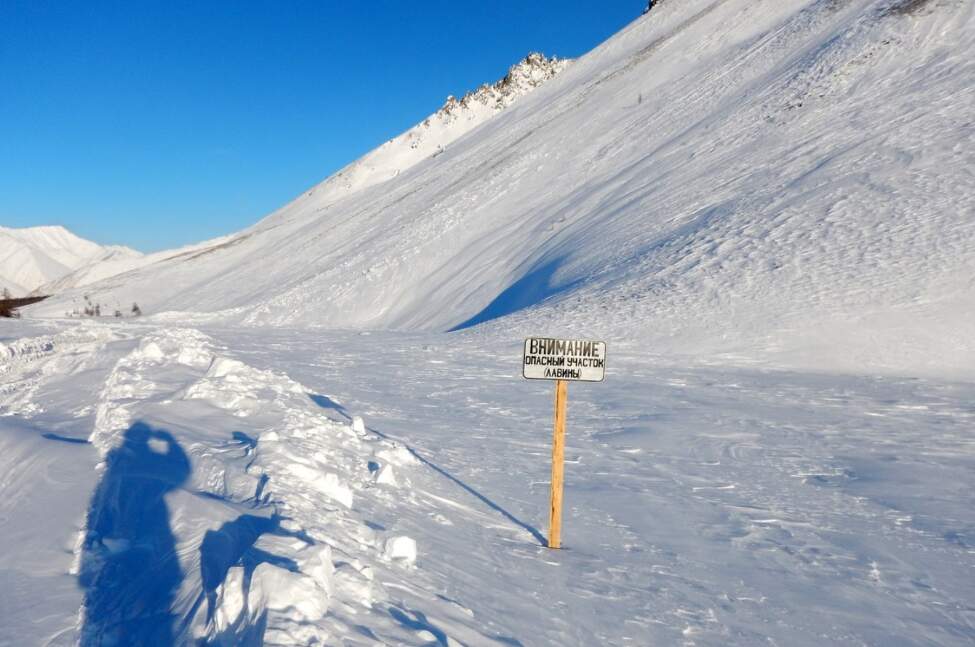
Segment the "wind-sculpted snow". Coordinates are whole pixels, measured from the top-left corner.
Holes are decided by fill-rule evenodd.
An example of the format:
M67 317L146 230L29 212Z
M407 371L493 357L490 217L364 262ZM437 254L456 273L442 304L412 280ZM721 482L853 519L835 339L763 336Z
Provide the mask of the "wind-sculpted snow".
M42 405L35 397L36 390L44 381L52 379L68 379L74 375L83 374L92 358L91 354L116 337L111 329L97 325L85 324L71 327L57 333L0 342L0 390L0 416L42 412Z
M143 644L203 640L213 644L311 644L325 635L313 625L325 615L333 592L332 542L305 526L308 514L339 522L321 508L319 498L328 496L351 507L351 487L370 482L364 449L342 436L360 438L316 413L317 408L299 384L220 355L207 337L191 329L166 329L142 339L138 348L118 361L101 396L92 443L106 453L106 468L94 499L81 545L81 581L88 584L81 633L92 645L136 640L125 631L154 631L151 637L139 635ZM170 460L170 465L149 482L179 484L188 478L192 495L176 505L173 517L181 538L179 549L167 538L174 532L161 508L156 528L142 517L118 520L105 531L92 523L112 511L129 508L117 496L131 496L132 484L124 484L123 457L133 455L129 460ZM121 567L100 554L117 550L113 546L155 545L157 554L149 562L171 563L170 574L154 585L132 572L125 577L128 587L140 599L130 600L117 583L103 583L103 571L116 578ZM189 420L177 413L169 427L181 431L185 448L178 446L171 432L148 427L137 418L161 416L145 409L150 402L179 412L184 402ZM229 519L218 528L206 528L215 521L192 498L211 496L227 510L248 512ZM219 429L218 419L248 418L231 424L241 430L221 440L190 422L206 420ZM163 501L161 485L139 497L139 506ZM192 468L176 468L170 459L163 458L177 451ZM104 608L106 599L129 618L115 618ZM168 448L153 454L152 441L159 438ZM189 554L195 548L199 554L176 563L174 553ZM176 598L176 589L199 591ZM151 610L157 606L166 608L161 617ZM146 479L147 469L137 469L139 479ZM148 618L130 609L148 609ZM345 480L358 473L358 483ZM327 464L334 471L319 474ZM346 522L354 533L357 522Z
M402 645L789 644L968 645L975 633L971 612L975 519L971 510L973 395L969 384L913 379L843 377L723 367L687 367L632 344L613 345L606 382L570 388L563 552L545 549L552 403L550 385L518 378L519 340L500 343L476 329L448 335L174 327L126 323L46 326L13 321L2 342L24 361L4 363L0 393L0 518L0 645Z
M355 645L970 645L974 637L973 387L950 376L972 377L975 364L975 207L972 3L886 0L669 0L492 117L464 122L465 133L428 129L415 149L398 139L239 235L180 252L89 287L93 301L139 303L150 316L136 321L5 323L0 337L0 644ZM605 383L570 388L563 552L544 548L550 456L551 386L518 379L521 336L528 333L603 338L611 348ZM69 292L26 312L61 316L81 293Z
M128 644L293 645L330 644L360 632L396 644L413 644L414 627L403 638L404 606L390 597L385 584L407 579L425 554L423 545L394 527L397 515L413 506L412 473L425 466L408 448L372 430L334 399L311 391L281 372L253 368L197 329L73 325L56 335L16 341L5 369L0 405L16 426L24 419L51 430L33 436L59 447L97 452L96 479L84 514L59 509L58 517L77 520L70 570L80 587L75 626L58 629L64 641L73 636L86 647ZM461 632L493 643L474 628ZM88 438L76 435L90 423Z
M474 618L499 621L499 632L527 645L678 645L967 644L975 634L970 613L973 515L965 502L972 480L972 385L921 380L842 377L717 367L687 368L638 348L615 346L605 383L569 386L565 552L540 550L521 524L543 529L547 514L552 404L551 384L526 382L517 377L521 340L495 346L471 331L457 335L345 334L233 330L217 336L251 348L251 362L262 367L286 365L305 384L335 383L341 400L365 410L385 434L411 438L413 449L455 480L413 488L421 508L443 525L416 520L421 559L418 576L433 575L444 595L470 608ZM431 547L439 561L423 560ZM416 610L432 614L429 602Z

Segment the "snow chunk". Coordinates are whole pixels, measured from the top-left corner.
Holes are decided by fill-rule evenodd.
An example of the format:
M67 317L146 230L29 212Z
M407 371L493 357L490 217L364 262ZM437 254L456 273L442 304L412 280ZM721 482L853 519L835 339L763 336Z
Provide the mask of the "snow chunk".
M412 452L402 445L398 445L390 449L384 449L376 452L376 457L387 463L402 466L415 465L419 462Z
M388 464L381 467L376 474L375 481L378 484L388 485L394 487L398 487L398 483L396 479L393 467Z
M194 368L203 368L213 363L213 355L204 348L196 347L183 347L180 351L177 359L178 363Z
M352 420L352 427L353 431L360 435L365 434L366 430L363 418L360 416L354 416Z
M407 536L398 536L388 539L385 546L384 556L388 559L395 561L400 561L411 565L415 563L417 555L417 546L415 540Z
M155 361L162 361L167 355L155 341L150 341L144 340L141 345L139 351L139 355L144 359Z
M221 632L236 623L244 609L245 594L243 586L244 578L244 568L238 566L229 569L225 580L218 588L218 601L214 620L217 630Z
M328 608L328 594L318 586L315 579L299 573L294 573L263 562L254 571L247 600L249 609L265 608L274 611L297 622L311 622L324 616Z
M209 369L206 375L207 378L221 378L226 376L243 372L248 368L243 362L223 357L215 357L212 361Z
M288 471L311 487L347 508L352 508L353 494L350 488L343 484L335 473L321 474L318 470L299 463L293 463L288 467Z
M308 549L312 553L300 563L301 571L313 579L321 589L330 594L332 590L332 579L335 569L332 559L331 546L324 545L316 550Z

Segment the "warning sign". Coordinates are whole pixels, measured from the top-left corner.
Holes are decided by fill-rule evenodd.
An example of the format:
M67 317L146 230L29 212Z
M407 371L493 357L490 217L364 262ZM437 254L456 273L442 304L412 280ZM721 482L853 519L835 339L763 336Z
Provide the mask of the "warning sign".
M528 379L541 379L575 381L603 381L605 374L606 346L605 342L588 340L573 340L546 338L527 338L525 342L523 362L523 376Z

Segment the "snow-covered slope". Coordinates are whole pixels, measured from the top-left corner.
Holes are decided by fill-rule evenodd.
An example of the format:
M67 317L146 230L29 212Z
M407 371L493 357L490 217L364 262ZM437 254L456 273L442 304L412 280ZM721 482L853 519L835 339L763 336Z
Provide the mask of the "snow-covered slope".
M607 382L570 387L563 550L546 550L552 384L519 379L519 339L485 345L477 332L414 334L219 327L203 329L129 322L21 321L0 324L0 585L0 645L352 646L500 646L691 645L714 647L858 645L971 646L974 635L975 564L972 429L975 385L919 379L853 377L718 367L664 367L644 348L612 348Z
M179 256L191 254L220 245L231 239L229 235L173 249L143 255L127 248L107 247L102 254L55 280L43 284L37 291L44 294L58 294L74 288L78 288L137 269L146 267L154 263Z
M0 324L0 647L27 645L428 645L969 646L975 637L974 383L944 378L974 375L973 322L975 7L955 0L661 0L649 14L551 80L439 149L441 132L414 158L405 135L241 234L164 255L83 289L104 303L138 301L153 316L123 320L12 320ZM606 382L570 387L562 551L546 549L553 385L519 378L521 334L604 334L610 346ZM27 312L60 315L82 291L70 291ZM295 328L292 324L352 327L352 331Z
M80 238L61 226L40 226L18 229L0 227L0 232L42 251L53 260L67 267L74 267L100 253L104 248L93 242Z
M511 67L505 77L492 84L486 84L458 99L450 95L442 107L424 121L347 166L298 199L295 204L306 202L313 195L318 209L359 191L394 178L419 163L442 154L452 142L513 104L520 98L553 78L571 63L568 59L549 58L539 53L532 53ZM225 258L225 250L235 247L251 235L248 231L180 248L138 257L119 257L84 265L43 286L48 293L57 294L169 259L177 266L201 257L208 260L212 257ZM286 220L296 211L288 206L274 214L276 222ZM79 291L57 301L60 306L69 298L76 300ZM261 239L264 244L274 244L275 237ZM208 262L203 264L208 272L215 266ZM159 268L146 272L151 275Z
M448 330L503 317L506 332L586 333L651 345L669 353L835 369L971 374L975 365L975 217L975 130L970 111L975 102L975 29L971 2L901 0L672 0L664 2L553 79L443 148L420 137L416 150L396 144L377 151L222 245L110 279L88 289L103 301L138 301L147 312L184 311L251 324ZM64 300L37 305L35 313L62 314ZM415 154L403 171L400 157Z
M458 99L450 95L439 110L419 124L344 168L314 190L319 203L347 196L355 192L396 177L421 161L442 154L452 142L511 105L517 100L553 78L569 65L570 60L547 57L539 53L532 53L511 68L506 76L493 84L486 84Z
M129 248L118 246L102 246L79 237L60 226L42 226L20 229L0 227L0 288L6 287L16 296L20 296L61 278L79 268L91 268L107 261L128 261L140 258L141 254Z

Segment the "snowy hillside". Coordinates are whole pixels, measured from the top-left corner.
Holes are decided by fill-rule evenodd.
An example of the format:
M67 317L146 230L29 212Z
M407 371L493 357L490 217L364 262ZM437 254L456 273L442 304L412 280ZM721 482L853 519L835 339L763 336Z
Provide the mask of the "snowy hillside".
M423 160L441 155L452 142L511 105L517 100L553 78L567 67L570 61L532 53L511 68L506 76L493 84L486 84L458 99L450 95L439 110L419 124L343 169L314 190L319 204L324 201L337 199L396 177Z
M80 288L102 280L178 256L192 254L222 244L232 237L225 236L185 246L144 255L125 248L109 247L99 256L56 279L45 283L37 291L44 294L58 294L74 288Z
M42 226L19 229L0 227L0 288L7 287L14 296L22 296L53 281L57 280L80 268L90 268L107 261L131 260L139 258L141 254L129 248L118 246L102 246L79 237L60 226Z
M467 95L241 233L179 250L87 268L62 279L61 293L0 327L0 646L506 646L971 646L975 640L975 316L975 5L963 0L659 0L647 14L571 65L530 56L499 83ZM607 343L606 380L568 388L563 550L547 549L552 427L552 382L521 379L521 344L525 333L603 338ZM84 294L105 304L138 302L148 317L61 319Z
M551 333L574 330L643 341L665 350L801 365L899 371L951 370L970 373L975 361L972 282L975 254L973 127L970 117L975 76L971 3L949 1L855 0L725 1L665 2L542 86L448 145L413 129L219 247L171 260L92 288L100 299L142 302L148 312L190 311L251 324L446 330L530 308L518 330L543 317ZM430 123L430 133L469 126L449 103ZM70 295L35 308L36 313L61 314ZM467 99L472 115L494 104Z

